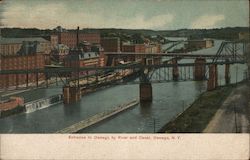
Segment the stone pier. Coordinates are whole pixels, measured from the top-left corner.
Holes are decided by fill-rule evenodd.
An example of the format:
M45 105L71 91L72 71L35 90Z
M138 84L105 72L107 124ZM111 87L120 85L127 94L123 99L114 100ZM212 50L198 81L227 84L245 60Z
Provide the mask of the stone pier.
M195 61L194 76L195 81L201 81L206 79L205 75L206 71L206 65L205 67L206 59L204 58L196 58Z
M179 79L179 75L178 64L178 60L176 59L172 59L172 64L174 65L173 68L172 77L173 75L173 80L176 81Z
M152 86L150 82L143 82L145 83L140 83L140 101L152 101Z
M230 66L231 65L227 64L225 66L225 81L226 85L230 84Z
M79 88L77 87L64 86L63 89L63 100L64 104L68 104L76 102L80 100L81 95L80 91L81 92Z
M217 65L213 64L209 66L209 78L207 82L207 90L210 91L215 89L218 85L218 78Z

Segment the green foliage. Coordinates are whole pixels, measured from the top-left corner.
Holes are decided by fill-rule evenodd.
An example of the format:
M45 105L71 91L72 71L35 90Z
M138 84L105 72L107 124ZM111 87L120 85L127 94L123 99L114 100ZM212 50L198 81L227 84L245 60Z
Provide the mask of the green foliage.
M221 88L219 89L211 92L207 92L205 93L194 102L183 114L173 121L165 125L162 129L163 130L167 132L174 133L201 133L205 128L221 105L226 98L231 92L232 91L232 87L230 86L228 87Z

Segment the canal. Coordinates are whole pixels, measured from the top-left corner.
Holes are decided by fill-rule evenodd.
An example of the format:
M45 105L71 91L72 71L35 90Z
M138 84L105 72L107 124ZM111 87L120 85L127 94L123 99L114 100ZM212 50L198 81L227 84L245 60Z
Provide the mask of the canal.
M128 85L121 85L108 88L83 96L81 100L75 104L67 105L61 103L53 106L30 113L24 113L0 119L0 133L52 133L62 129L98 113L128 102L136 98L139 99L139 84L130 84ZM159 129L166 123L175 117L179 113L183 111L183 108L188 107L200 94L206 90L206 81L201 82L191 81L186 81L182 82L156 83L152 84L153 90L153 99L152 103L142 103L133 108L121 113L120 114L93 126L80 131L82 133L150 133L154 132L154 128ZM48 97L62 92L62 87L54 85L49 88L38 89L17 94L26 98L26 101L30 101L44 97ZM243 79L246 66L238 64L230 66L231 78L231 82L234 83ZM223 85L225 83L224 78L224 66L219 66L219 84ZM220 43L220 41L216 41L215 48ZM191 60L181 60L181 63L186 62Z

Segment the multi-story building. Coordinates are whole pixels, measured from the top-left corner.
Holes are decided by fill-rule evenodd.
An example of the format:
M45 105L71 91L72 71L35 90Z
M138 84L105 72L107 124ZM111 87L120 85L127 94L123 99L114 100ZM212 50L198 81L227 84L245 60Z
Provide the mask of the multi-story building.
M38 47L40 48L40 52L43 54L49 54L51 50L51 46L50 41L48 41L42 38L1 38L0 47L0 55L6 56L9 55L16 55L17 53L21 48L24 42L26 43L37 42Z
M73 48L77 47L77 33L75 32L59 32L57 33L58 39L58 43L60 44L64 44L71 48ZM79 43L84 42L84 41L87 42L94 44L100 44L100 34L98 33L79 33L78 40L79 38ZM52 36L55 38L55 35Z
M249 40L250 35L249 32L240 32L239 35L239 40Z
M105 38L101 38L101 45L103 48L105 52L119 52L121 51L120 42L121 44L120 39L121 38L115 37L103 37Z
M195 48L200 49L205 48L209 48L213 47L214 43L214 41L209 39L205 39L203 40L189 40L187 44L185 44L185 48Z
M160 53L161 51L161 45L159 44L123 44L122 48L122 52L126 52L143 53ZM123 59L125 61L132 61L143 62L143 59L147 56L144 54L136 54L134 55L130 55ZM158 59L157 62L158 64ZM117 63L116 61L115 64ZM155 61L156 63L156 60Z
M70 51L69 47L63 44L57 44L54 49L53 49L51 53L53 53L50 55L54 58L52 59L60 62L63 62L64 58L69 54L69 49Z
M146 44L123 44L122 47L122 52L130 52L141 53L145 53L146 46L144 45Z
M58 45L58 36L54 34L53 33L50 37L51 47L52 50L56 48Z
M159 44L147 44L149 45L145 45L145 53L160 53L161 51L161 45Z
M45 65L45 59L46 55L42 54L30 54L26 55L21 55L5 56L1 56L0 59L0 70L28 70L26 71L33 69L44 69ZM45 78L43 73L29 73L25 74L12 74L0 75L0 88L7 88L15 86L18 86L26 84L33 83L37 81L44 80L44 78Z
M96 67L103 66L105 65L104 56L103 52L85 52L81 50L71 50L69 55L66 56L64 60L64 66L67 67L75 68L82 67ZM80 72L80 75L85 75L86 73L87 72ZM87 73L90 74L93 72L91 72ZM74 75L73 73L72 75Z
M88 42L94 44L100 44L100 42L101 38L99 33L79 33L79 42L87 41Z
M161 51L161 45L159 44L123 44L122 48L122 52L128 52L143 53L160 53Z

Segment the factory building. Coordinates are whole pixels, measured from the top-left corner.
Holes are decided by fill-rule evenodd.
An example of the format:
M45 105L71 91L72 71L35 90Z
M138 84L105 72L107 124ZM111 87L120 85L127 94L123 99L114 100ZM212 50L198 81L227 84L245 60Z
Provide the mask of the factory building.
M239 35L239 40L249 40L250 35L249 32L240 32Z
M34 42L23 41L22 45L21 45L19 50L14 55L10 54L0 56L0 71L3 70L25 70L40 69L44 69L46 63L48 63L49 57L47 54L44 54L44 50L43 46L39 45L39 42L36 41ZM7 88L15 86L18 86L26 84L33 83L40 80L44 80L44 74L40 73L36 74L36 73L28 73L26 74L12 74L0 75L0 88Z
M121 38L115 37L103 37L105 38L101 38L101 45L103 48L105 52L119 52L121 51L120 42L121 44L120 39Z
M51 56L53 60L59 62L63 62L64 58L69 54L69 50L70 50L68 46L63 44L57 44L53 49L51 52Z
M122 47L122 52L128 52L143 53L160 53L161 51L161 45L159 44L123 44Z
M37 42L37 46L39 47L40 51L40 53L45 54L49 54L51 50L51 46L50 41L48 41L42 38L1 38L0 53L0 55L6 56L11 55L17 55L17 53L21 48L24 42L25 43L30 43Z
M53 45L59 44L63 44L68 46L70 48L76 48L77 46L77 33L75 32L59 32L56 34L52 34L51 36L51 40L53 40ZM78 39L79 37L79 43L83 42L87 42L93 44L100 44L100 34L98 33L79 33Z
M145 44L123 44L122 48L122 52L130 52L141 53L145 53L145 48L146 50Z
M58 36L54 34L53 33L50 37L51 47L52 50L57 48L58 46L58 42L59 44L58 40Z
M193 48L200 49L206 48L210 48L214 46L214 41L209 39L206 39L202 40L189 40L187 44L186 43L185 48L191 48L189 49Z
M64 60L64 66L67 67L75 68L90 67L98 67L103 66L105 65L104 56L103 52L85 52L81 50L71 50L69 55L66 56ZM86 72L82 71L81 73L80 71L80 75L86 75ZM94 71L87 73L90 74L94 72Z
M0 70L25 70L40 69L44 69L45 65L45 59L46 55L40 54L29 54L27 55L23 55L5 56L1 56L0 59ZM35 83L37 79L40 81L45 79L45 78L44 74L40 73L36 74L37 73L31 73L27 74L12 74L0 75L0 88L7 88L16 86L20 86L24 85L28 83Z

